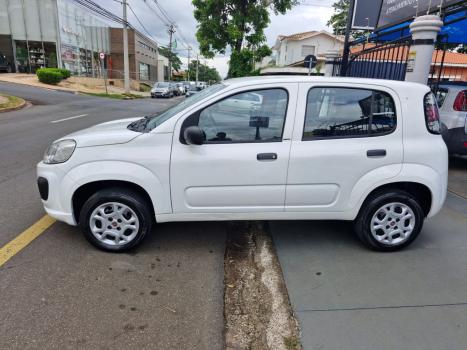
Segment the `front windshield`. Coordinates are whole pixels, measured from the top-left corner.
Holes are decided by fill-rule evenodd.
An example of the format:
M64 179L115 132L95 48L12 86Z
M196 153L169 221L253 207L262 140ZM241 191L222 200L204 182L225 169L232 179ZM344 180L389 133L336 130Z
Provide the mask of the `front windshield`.
M170 85L167 83L157 83L156 86L158 88L166 88Z
M167 110L161 114L155 116L150 119L146 127L147 130L152 130L184 109L194 104L208 96L217 92L226 87L222 84L216 84L209 87L178 104Z

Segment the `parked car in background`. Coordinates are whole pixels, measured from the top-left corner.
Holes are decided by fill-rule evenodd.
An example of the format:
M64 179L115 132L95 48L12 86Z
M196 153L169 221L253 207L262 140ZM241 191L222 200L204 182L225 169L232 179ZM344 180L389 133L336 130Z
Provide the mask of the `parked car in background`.
M450 154L454 154L467 155L467 82L453 82L449 83L441 83L436 90L436 95L439 108L442 135Z
M357 235L364 244L374 250L393 251L409 245L420 233L425 217L431 217L440 211L446 197L448 165L447 149L439 132L438 108L435 97L426 85L396 81L371 79L284 76L231 79L203 90L157 116L110 121L66 136L51 144L37 168L39 192L46 211L51 216L72 225L80 225L86 238L97 247L110 251L124 251L140 243L155 222L233 220L352 220ZM249 113L222 110L223 102L230 99L240 100L252 94L261 96Z
M161 97L165 97L170 98L174 96L174 85L168 82L157 82L151 90L151 97L154 98Z
M186 92L184 86L182 82L173 83L175 84L176 91L176 95L178 96L181 96L185 94Z
M187 93L186 91L185 97L190 97L199 92L201 90L194 85L190 85L188 88Z
M5 72L10 73L12 72L12 65L7 59L5 55L2 55L4 54L0 52L0 73L1 71Z

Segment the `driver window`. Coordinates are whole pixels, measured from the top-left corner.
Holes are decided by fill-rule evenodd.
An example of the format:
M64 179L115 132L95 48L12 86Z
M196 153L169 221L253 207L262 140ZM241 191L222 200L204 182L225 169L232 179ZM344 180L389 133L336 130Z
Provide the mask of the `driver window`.
M281 141L285 119L288 100L288 95L286 90L278 88L249 91L230 96L206 108L199 113L198 126L203 130L206 135L206 143L235 142L268 142Z

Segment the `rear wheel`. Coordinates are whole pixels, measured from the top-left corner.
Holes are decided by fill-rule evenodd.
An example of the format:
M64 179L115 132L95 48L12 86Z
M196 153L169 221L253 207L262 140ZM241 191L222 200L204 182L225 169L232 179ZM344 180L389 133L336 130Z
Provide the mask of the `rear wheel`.
M148 204L142 196L135 192L124 189L114 188L98 191L85 202L80 214L80 225L87 240L95 246L103 250L115 252L122 252L130 249L139 244L151 229L153 220L151 211Z
M416 198L404 191L398 190L392 190L388 192L375 194L365 202L354 224L355 230L359 238L364 244L372 249L382 251L395 251L401 249L414 241L417 237L422 229L424 218L424 214L422 209Z

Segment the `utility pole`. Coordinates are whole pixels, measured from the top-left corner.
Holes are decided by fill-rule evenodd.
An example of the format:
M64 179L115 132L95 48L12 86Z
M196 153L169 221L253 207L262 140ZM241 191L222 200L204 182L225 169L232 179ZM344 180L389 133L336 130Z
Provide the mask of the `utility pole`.
M122 0L123 10L123 39L124 61L124 89L126 94L130 93L130 86L129 63L128 43L127 22L127 0Z
M169 81L172 81L172 41L173 35L175 32L175 28L173 24L170 24L168 31L169 35Z
M198 79L199 63L199 57L197 53L196 58L197 58L196 61L196 88L198 85Z
M187 72L187 80L190 81L190 72L189 68L190 60L190 54L192 49L191 46L188 46L187 51L188 51L188 55Z

